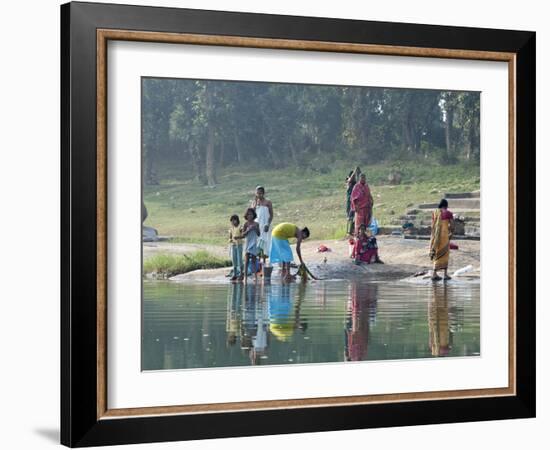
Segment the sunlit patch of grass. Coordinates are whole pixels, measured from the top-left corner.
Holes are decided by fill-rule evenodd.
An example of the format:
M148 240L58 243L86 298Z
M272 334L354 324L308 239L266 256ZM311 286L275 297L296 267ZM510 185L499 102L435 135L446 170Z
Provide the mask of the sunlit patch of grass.
M237 213L241 219L254 196L255 186L260 184L266 186L266 196L272 200L275 214L274 223L289 222L308 226L312 233L311 239L337 239L344 237L346 221L344 180L352 165L334 164L327 173L322 174L309 169L299 170L293 167L279 170L260 170L244 166L225 167L218 175L219 184L215 187L205 187L193 180L188 168L182 162L165 162L156 169L160 179L160 186L144 186L144 198L149 214L146 224L156 228L161 235L173 237L178 242L226 244L229 226L229 216ZM408 162L396 164L383 164L361 167L365 172L374 197L374 216L381 226L389 226L415 204L437 202L445 192L465 192L479 189L479 165L453 165L443 166L429 162L423 163ZM393 186L387 184L388 173L397 167L402 175L401 185Z
M143 262L143 274L155 273L164 277L168 277L188 272L199 269L208 269L231 266L231 261L215 256L203 250L200 250L187 255L161 254L157 254L147 259Z

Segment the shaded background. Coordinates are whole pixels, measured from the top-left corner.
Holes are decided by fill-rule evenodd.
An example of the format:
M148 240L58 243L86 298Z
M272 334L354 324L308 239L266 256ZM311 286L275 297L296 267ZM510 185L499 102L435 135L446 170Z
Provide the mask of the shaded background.
M351 169L360 164L375 198L374 216L381 227L401 225L399 218L413 204L439 201L444 192L469 192L479 190L480 128L480 92L282 83L158 78L144 77L141 83L141 127L143 198L149 214L146 223L163 235L187 242L224 244L230 214L242 215L253 197L255 185L264 185L275 210L274 224L283 221L309 225L313 239L337 239L345 237L345 179ZM323 209L320 215L314 205Z

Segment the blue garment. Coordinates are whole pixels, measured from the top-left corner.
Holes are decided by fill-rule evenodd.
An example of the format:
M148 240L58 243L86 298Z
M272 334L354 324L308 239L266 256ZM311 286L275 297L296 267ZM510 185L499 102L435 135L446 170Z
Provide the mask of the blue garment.
M258 235L256 231L256 228L249 228L246 233L245 246L245 253L252 254L250 255L257 256L258 254L258 245L257 247L258 239Z
M231 256L233 267L233 276L240 276L243 271L243 261L242 254L243 244L231 244Z
M373 236L378 234L379 229L377 220L373 217L371 220L371 222L368 228L371 232Z
M287 263L293 261L293 254L289 244L288 240L284 239L280 239L272 235L271 245L269 253L270 257L271 264L278 263Z
M249 260L248 269L247 271L248 275L252 275L256 273L260 272L260 262L258 258L257 257L254 264L251 259Z

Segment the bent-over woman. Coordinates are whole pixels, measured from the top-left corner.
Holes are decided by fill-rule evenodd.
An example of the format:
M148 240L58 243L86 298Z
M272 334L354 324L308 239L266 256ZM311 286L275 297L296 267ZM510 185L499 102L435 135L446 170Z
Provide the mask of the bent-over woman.
M309 229L305 227L301 229L293 223L281 223L274 227L272 234L271 246L269 254L270 256L270 260L272 264L279 263L281 264L281 276L283 280L289 281L293 278L290 274L290 264L293 260L293 253L288 240L292 238L296 238L296 252L301 264L303 264L303 261L301 253L301 244L303 240L308 238L310 235Z

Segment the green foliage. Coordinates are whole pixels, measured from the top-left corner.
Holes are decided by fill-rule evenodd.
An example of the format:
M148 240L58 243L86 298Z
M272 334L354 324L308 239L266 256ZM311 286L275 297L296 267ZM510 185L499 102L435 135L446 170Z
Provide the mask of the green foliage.
M155 273L167 277L200 269L208 269L231 266L231 261L217 257L203 250L198 251L190 254L179 255L169 254L158 254L146 259L143 263L143 270L144 274L149 273Z
M399 160L423 162L427 161L449 164L479 160L479 93L454 91L309 85L253 82L143 78L142 119L145 185L157 185L156 167L166 158L185 162L189 169L186 173L190 180L212 187L219 183L218 171L236 164L249 167L282 169L291 167L326 174L335 161L349 160L353 164L374 164Z

